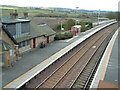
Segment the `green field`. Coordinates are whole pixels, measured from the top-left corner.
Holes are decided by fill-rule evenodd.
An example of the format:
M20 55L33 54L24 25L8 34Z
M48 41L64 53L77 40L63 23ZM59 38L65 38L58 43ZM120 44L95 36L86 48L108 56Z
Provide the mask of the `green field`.
M0 7L0 10L2 10L0 14L1 17L5 17L10 15L10 12L13 12L14 10L18 10L17 11L19 15L19 16L23 16L23 12L28 12L29 13L29 17L35 17L33 16L38 17L55 17L70 18L89 18L87 19L92 18L97 18L98 14L97 12L92 13L94 12L89 12L75 11L57 11L53 9L46 8L42 9L44 8L32 8L28 7L30 8L24 7ZM104 14L101 13L101 15L105 16L104 15Z

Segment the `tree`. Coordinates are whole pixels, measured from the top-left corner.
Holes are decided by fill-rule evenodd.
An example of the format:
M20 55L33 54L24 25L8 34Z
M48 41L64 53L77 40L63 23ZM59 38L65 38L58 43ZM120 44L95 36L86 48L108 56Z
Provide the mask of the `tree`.
M64 23L64 27L66 31L67 30L71 29L71 27L75 25L75 20L71 19L68 20L68 21Z
M117 19L118 20L120 16L119 17L120 13L120 12L111 12L107 14L106 17L110 19Z

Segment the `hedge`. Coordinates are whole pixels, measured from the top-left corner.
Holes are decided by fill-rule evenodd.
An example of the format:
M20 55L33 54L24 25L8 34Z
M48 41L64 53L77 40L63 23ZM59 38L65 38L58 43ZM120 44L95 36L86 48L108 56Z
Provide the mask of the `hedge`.
M73 37L73 34L69 32L70 33L58 34L56 35L54 39L57 40L63 40L68 39Z

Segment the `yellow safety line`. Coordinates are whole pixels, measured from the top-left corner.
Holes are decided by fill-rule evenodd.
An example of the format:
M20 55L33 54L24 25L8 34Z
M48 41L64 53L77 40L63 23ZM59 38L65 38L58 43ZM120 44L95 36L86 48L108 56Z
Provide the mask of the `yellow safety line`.
M113 43L109 49L110 51L108 53L105 64L103 66L103 72L101 76L101 79L99 80L104 80L105 75L107 70L107 66L110 59L110 55L111 55L114 44L118 34L117 31L118 33L118 29L116 32L117 34L115 38L114 39Z

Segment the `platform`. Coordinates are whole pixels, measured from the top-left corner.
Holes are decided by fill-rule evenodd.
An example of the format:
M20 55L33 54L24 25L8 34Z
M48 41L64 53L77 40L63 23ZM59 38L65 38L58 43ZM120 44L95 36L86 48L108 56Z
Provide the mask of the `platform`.
M79 39L75 41L59 51L48 58L40 63L40 64L37 65L22 75L5 86L3 87L6 88L18 88L25 84L27 82L32 78L38 74L40 72L46 68L54 62L59 58L65 54L80 43L89 37L93 34L97 32L103 28L113 23L114 23L116 22L112 22L101 26L98 28L98 27L89 32L85 34L81 37L79 37Z
M118 38L120 39L119 35L118 35L119 33L120 27L115 33L109 43L104 53L99 66L96 73L94 78L90 87L91 89L92 90L92 88L97 88L95 89L100 88L118 88L118 85L120 85L120 82L118 80L118 71L120 71L120 63L118 61L118 56L120 51L119 49L120 45L119 47L120 44L117 44L120 43L120 42L118 42Z

